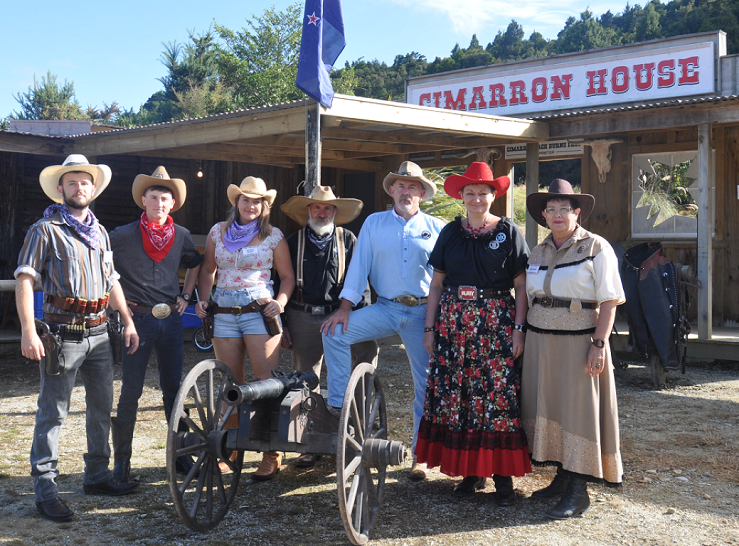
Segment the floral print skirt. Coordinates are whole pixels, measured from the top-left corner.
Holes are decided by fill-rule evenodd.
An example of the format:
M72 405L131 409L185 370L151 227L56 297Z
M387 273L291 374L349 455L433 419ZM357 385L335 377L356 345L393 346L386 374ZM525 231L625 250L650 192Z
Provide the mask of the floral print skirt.
M447 291L443 294L435 327L435 346L429 369L423 419L420 425L415 453L418 461L427 463L429 467L439 466L442 473L452 476L470 476L489 477L495 474L507 476L522 476L531 470L527 444L521 421L519 388L521 376L520 364L514 362L512 354L512 333L515 316L514 299L510 296L474 301L459 300L455 293Z

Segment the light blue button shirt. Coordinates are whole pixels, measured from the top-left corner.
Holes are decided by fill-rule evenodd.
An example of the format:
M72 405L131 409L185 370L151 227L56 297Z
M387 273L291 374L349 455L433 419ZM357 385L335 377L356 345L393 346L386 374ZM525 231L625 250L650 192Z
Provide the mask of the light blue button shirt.
M427 297L433 269L428 265L428 260L440 232L445 224L440 219L430 216L419 211L407 222L393 210L371 214L365 221L358 238L340 297L349 300L355 305L360 301L368 279L380 298L393 299L405 295L412 295L418 297Z

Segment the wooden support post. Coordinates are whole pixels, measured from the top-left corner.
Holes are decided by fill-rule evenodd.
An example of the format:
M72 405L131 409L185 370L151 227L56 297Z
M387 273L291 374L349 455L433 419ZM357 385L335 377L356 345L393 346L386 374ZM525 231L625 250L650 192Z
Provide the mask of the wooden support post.
M697 241L697 275L700 286L698 290L698 339L712 339L712 265L713 261L712 238L713 213L710 196L711 150L711 124L699 124L698 129L698 214Z
M308 197L315 187L321 184L321 145L320 122L320 104L316 102L315 104L306 104L305 150L305 162L306 179L304 187L304 195Z
M539 176L539 142L527 143L526 154L526 195L538 192L539 186L538 182ZM538 228L539 224L528 214L526 216L526 242L532 250L538 243Z

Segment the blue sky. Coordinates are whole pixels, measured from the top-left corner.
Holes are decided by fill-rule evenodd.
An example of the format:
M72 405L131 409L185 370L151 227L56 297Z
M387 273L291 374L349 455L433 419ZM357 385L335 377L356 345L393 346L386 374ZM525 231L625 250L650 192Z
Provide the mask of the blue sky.
M158 0L115 2L73 0L63 3L41 0L29 2L3 2L0 38L0 119L20 107L12 95L27 90L35 75L39 79L50 70L62 83L65 79L74 83L77 98L82 106L98 106L116 101L123 107L136 109L162 86L156 79L165 74L160 59L162 43L187 40L187 30L203 31L214 21L234 30L242 29L246 19L272 5L281 10L292 2L282 0L227 0L162 2ZM598 16L609 9L620 13L626 4L579 0L524 0L517 2L498 0L468 0L461 2L446 0L343 0L343 8L348 45L338 60L338 65L361 58L392 62L395 55L418 51L432 61L436 56L447 56L456 43L466 47L474 32L484 46L514 19L522 25L527 37L535 30L552 39L570 15L577 17L587 8Z

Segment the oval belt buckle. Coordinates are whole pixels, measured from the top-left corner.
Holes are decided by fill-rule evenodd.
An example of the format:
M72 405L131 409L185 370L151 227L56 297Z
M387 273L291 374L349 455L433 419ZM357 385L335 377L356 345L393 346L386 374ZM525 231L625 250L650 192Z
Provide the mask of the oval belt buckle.
M159 319L163 319L169 316L171 312L171 308L168 304L160 303L152 307L152 314L155 318Z

